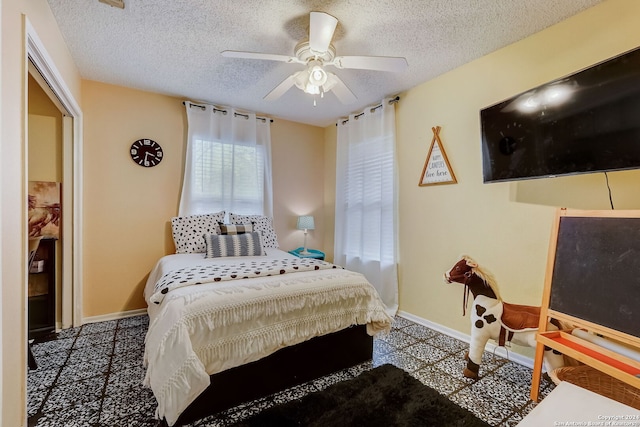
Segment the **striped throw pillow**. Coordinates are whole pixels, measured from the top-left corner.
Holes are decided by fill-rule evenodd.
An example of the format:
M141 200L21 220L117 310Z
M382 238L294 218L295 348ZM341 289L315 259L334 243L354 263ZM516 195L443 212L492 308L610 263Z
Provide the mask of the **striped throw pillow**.
M241 234L253 232L254 230L252 224L229 224L219 223L220 234L225 235Z
M256 232L248 232L250 233L221 235L206 233L204 237L206 248L205 258L227 257L236 256L260 256L265 255L261 243L259 234Z

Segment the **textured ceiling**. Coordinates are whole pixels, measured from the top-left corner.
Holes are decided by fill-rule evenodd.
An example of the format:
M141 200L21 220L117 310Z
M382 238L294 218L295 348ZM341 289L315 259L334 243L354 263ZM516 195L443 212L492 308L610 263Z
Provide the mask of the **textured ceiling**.
M349 0L300 1L280 0L126 0L124 10L93 0L47 0L74 59L83 78L223 106L230 106L278 118L320 126L326 126L347 115L422 83L463 64L528 36L596 4L602 0ZM309 11L324 11L339 19L333 42L338 55L403 56L409 63L408 70L398 74L376 71L330 69L340 77L358 98L357 103L342 105L331 92L313 106L313 97L294 87L276 101L266 101L262 98L288 76L305 67L300 64L221 57L222 50L236 50L293 55L295 44L308 37Z

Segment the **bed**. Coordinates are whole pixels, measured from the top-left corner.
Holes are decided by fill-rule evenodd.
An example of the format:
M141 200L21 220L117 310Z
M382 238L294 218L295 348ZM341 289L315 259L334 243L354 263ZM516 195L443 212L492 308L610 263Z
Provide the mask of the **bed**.
M391 319L373 286L360 274L317 259L298 258L277 248L277 241L270 238L256 221L238 234L235 227L226 227L219 220L214 229L199 235L205 244L192 234L203 232L201 226L186 234L197 247L184 251L174 229L177 253L162 257L151 272L144 291L150 321L145 343L145 385L151 388L158 403L156 416L170 426L183 424L241 403L370 359L372 352L372 336L390 329ZM230 217L240 225L246 218Z

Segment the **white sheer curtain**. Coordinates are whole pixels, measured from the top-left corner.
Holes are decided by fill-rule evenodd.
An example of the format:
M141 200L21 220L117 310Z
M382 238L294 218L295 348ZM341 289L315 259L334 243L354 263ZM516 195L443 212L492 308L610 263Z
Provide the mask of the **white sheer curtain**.
M179 216L217 212L223 210L239 214L258 214L269 216L273 214L272 201L270 120L258 118L253 113L239 112L231 108L220 109L209 105L193 104L185 101L188 124L187 146L184 178L179 210Z
M363 114L349 116L348 122L338 122L336 170L336 205L334 262L352 270L362 273L376 287L391 316L396 313L398 306L398 290L396 249L397 245L397 177L395 147L395 106L384 99L380 107L366 110Z

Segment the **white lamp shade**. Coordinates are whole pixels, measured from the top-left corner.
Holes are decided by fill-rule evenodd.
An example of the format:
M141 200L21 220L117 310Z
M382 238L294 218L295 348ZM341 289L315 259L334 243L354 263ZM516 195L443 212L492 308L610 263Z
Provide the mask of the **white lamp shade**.
M297 225L297 229L304 230L313 230L315 227L314 221L314 217L312 216L299 216L298 218Z

